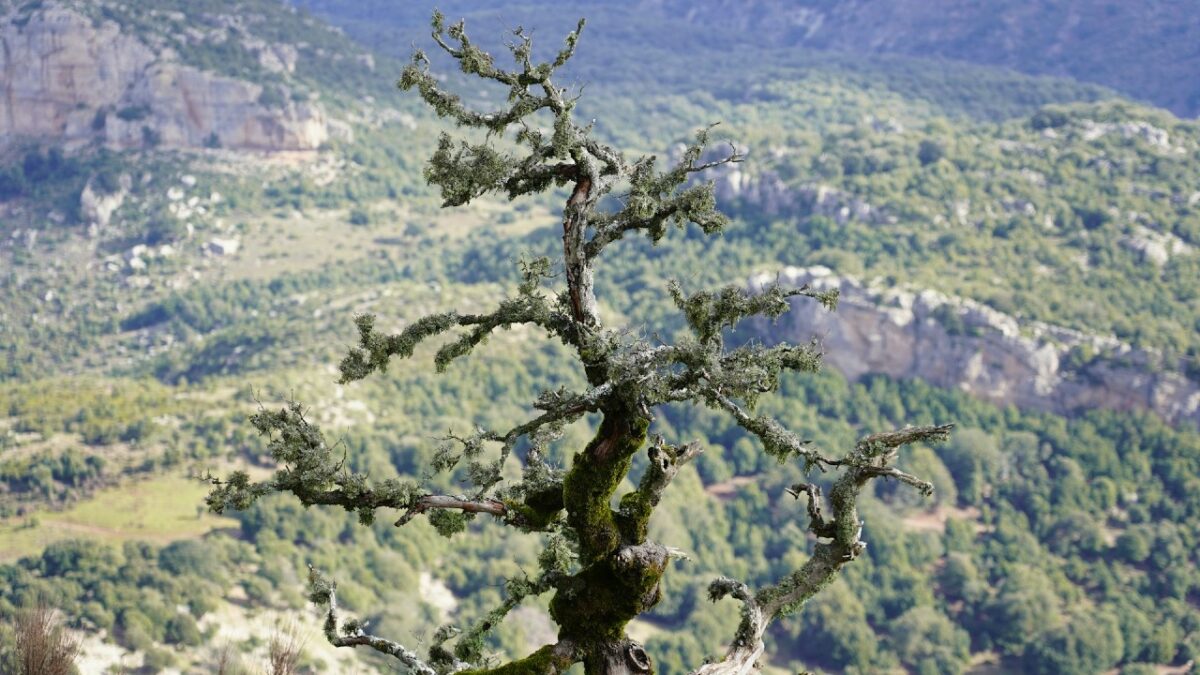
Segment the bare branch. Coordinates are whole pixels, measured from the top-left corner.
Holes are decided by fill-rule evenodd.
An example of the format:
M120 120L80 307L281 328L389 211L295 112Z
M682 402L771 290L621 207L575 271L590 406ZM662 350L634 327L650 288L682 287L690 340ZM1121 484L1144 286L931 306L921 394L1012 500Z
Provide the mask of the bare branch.
M503 622L507 615L528 597L541 595L555 588L557 583L564 577L569 561L565 544L561 539L556 542L552 540L538 561L543 571L535 581L525 576L510 578L505 581L506 596L502 603L482 617L468 630L460 636L453 650L454 658L463 662L478 663L483 661L484 638ZM442 645L453 634L460 634L456 629L439 631L433 649L446 651ZM547 560L547 556L555 559Z
M660 172L655 169L657 161L655 157L643 157L630 168L621 170L622 175L627 175L630 183L629 193L625 197L625 205L619 212L598 217L592 223L596 231L585 247L588 259L596 258L606 246L622 238L630 231L643 231L655 243L665 235L668 222L680 227L689 222L698 224L705 233L719 233L728 223L728 219L717 210L712 182L684 188L690 175L721 164L743 161L743 156L734 148L731 155L723 159L700 165L696 164L708 142L711 126L698 132L694 143L687 147L681 160L668 171Z
M808 446L811 441L801 439L774 419L763 416L751 416L725 395L711 388L705 388L705 394L720 407L731 414L738 425L758 436L768 454L783 460L796 455L805 461L805 471L813 467L820 468L834 465L838 463L823 456Z
M692 675L747 675L757 671L758 661L765 649L762 638L769 623L769 617L765 615L762 609L750 588L744 583L725 577L720 577L709 584L708 593L710 601L716 602L726 597L732 597L742 602L742 618L734 638L730 645L724 658L720 661L706 664L694 671Z
M563 389L543 392L535 402L533 407L545 411L541 415L514 427L503 434L483 429L471 436L465 438L450 434L447 439L461 445L462 453L453 453L447 446L440 449L433 463L435 469L445 471L454 467L464 458L473 460L469 468L471 481L477 489L474 499L483 499L493 487L500 482L503 465L520 439L524 437L534 438L549 426L551 436L555 436L564 425L574 421L586 413L598 411L613 389L609 382L580 394L571 393ZM485 465L475 460L481 453L485 442L501 442L500 455L495 461ZM531 525L527 519L518 518L517 523L526 527Z
M745 161L745 154L738 151L737 147L730 141L730 154L722 158L697 165L694 163L694 159L689 160L687 168L688 173L697 173L726 164L741 163Z
M796 296L804 296L818 299L828 310L836 308L838 289L826 292L814 291L807 285L794 289L785 289L776 285L770 286L757 293L751 293L741 286L731 285L716 291L701 291L686 297L677 281L672 280L667 288L675 304L683 313L693 331L702 342L708 342L719 336L721 330L732 327L745 318L753 316L763 316L774 319L791 310L789 299Z
M649 465L636 490L623 496L620 502L617 523L626 542L633 544L645 543L650 515L661 499L663 492L682 466L701 454L703 450L697 441L683 446L667 446L660 435L648 449Z
M469 513L486 513L503 519L508 514L508 510L504 503L499 501L490 499L477 501L473 501L461 496L427 495L419 498L407 508L404 514L394 523L398 527L408 523L415 516L433 509L445 509L458 510Z
M568 344L575 344L580 340L578 330L567 316L551 309L545 298L535 293L536 286L525 288L517 297L504 300L492 313L480 315L464 315L453 312L431 315L419 319L397 334L385 336L374 329L375 316L368 314L358 315L355 320L359 333L359 346L350 349L340 365L340 382L345 383L361 379L375 371L385 371L391 357L409 358L420 343L426 339L460 326L473 328L469 332L441 348L435 358L435 364L441 372L455 359L467 354L497 329L520 324L533 324Z
M787 492L798 499L802 493L807 497L807 512L810 519L809 528L817 537L828 538L834 535L831 524L826 521L823 515L821 502L822 494L820 487L816 485L807 483L801 483L788 488Z
M879 477L895 479L916 489L924 496L928 497L933 495L934 490L934 486L929 482L897 469L893 467L866 467L863 472L872 477Z
M938 442L947 440L954 425L950 424L940 425L908 427L895 431L875 433L858 440L854 453L865 458L878 456L884 450L890 450L906 445L919 442Z
M327 606L326 616L323 627L323 631L330 643L337 647L350 647L365 646L396 658L416 675L441 675L434 668L419 658L416 654L399 643L366 633L363 625L355 621L339 626L338 609L336 593L336 583L327 580L313 567L309 565L310 600L316 604Z

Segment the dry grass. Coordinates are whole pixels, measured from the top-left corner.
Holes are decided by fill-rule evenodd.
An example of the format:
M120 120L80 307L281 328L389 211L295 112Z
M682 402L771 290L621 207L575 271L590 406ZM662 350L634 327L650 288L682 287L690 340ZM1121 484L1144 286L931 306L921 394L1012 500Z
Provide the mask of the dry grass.
M299 627L293 623L289 623L281 627L277 626L271 638L269 646L269 675L296 675L306 641Z
M74 665L80 651L80 642L65 631L55 611L40 605L35 608L22 610L18 613L11 627L7 629L10 633L13 647L12 662L1 663L5 668L14 667L17 675L71 675L74 671Z
M217 654L214 672L218 675L248 675L248 671L243 664L241 657L233 645L226 643L220 649Z

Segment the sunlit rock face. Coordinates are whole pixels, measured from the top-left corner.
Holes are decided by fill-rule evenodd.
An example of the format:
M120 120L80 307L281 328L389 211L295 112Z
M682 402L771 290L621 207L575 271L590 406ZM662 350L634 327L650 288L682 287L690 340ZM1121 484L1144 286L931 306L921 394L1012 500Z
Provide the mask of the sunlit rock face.
M793 299L793 309L776 323L758 322L753 329L765 342L802 341L816 336L824 347L826 364L854 380L868 374L882 374L897 378L918 378L937 386L959 389L997 404L1068 415L1091 409L1148 410L1173 423L1200 425L1200 384L1160 364L1156 355L1133 348L1121 341L1034 322L1025 322L971 300L949 297L937 292L874 288L852 277L839 276L824 267L788 268L776 274L761 274L749 280L752 289L776 282L790 288L807 284L819 290L838 288L841 294L837 312L827 312L817 303L805 298ZM1099 355L1078 365L1069 365L1071 351L1083 348Z
M179 62L168 48L158 52L110 21L95 21L70 9L51 6L27 16L7 16L0 28L0 72L3 78L0 106L0 144L7 145L26 139L61 142L69 148L95 142L121 149L153 146L171 148L218 146L235 150L300 151L317 149L329 136L323 111L313 103L276 97L270 106L260 102L264 88L259 84L206 72Z

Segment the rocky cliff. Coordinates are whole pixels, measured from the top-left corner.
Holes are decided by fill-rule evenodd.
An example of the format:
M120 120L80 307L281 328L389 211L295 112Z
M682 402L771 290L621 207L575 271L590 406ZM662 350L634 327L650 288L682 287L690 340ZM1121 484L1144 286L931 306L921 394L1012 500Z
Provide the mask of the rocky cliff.
M316 149L329 137L324 112L314 103L287 95L284 85L262 84L212 73L181 62L173 49L152 46L137 35L124 31L115 21L85 15L80 9L48 3L42 9L12 11L0 21L0 97L0 145L10 145L25 138L60 142L71 148L98 141L116 150L154 146L168 148L221 147L246 150L299 151ZM295 53L269 44L250 44L265 68L285 71L294 65Z
M1120 410L1148 410L1173 423L1200 425L1200 384L1166 367L1155 354L1137 350L1113 338L1099 337L1035 322L1026 323L981 304L927 290L881 289L853 278L838 276L825 267L786 268L777 274L761 274L749 280L753 289L777 282L789 288L806 284L818 289L840 288L841 298L836 312L828 312L807 298L794 301L793 309L775 324L760 322L753 329L765 341L806 341L815 335L825 347L825 363L853 380L872 373L899 378L919 378L937 386L957 388L994 403L1067 415L1097 408Z

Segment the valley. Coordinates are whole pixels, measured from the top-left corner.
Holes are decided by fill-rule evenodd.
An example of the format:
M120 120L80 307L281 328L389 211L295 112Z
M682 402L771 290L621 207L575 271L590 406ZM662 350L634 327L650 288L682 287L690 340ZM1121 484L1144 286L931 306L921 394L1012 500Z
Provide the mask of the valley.
M247 416L297 399L342 448L352 469L453 491L463 476L424 477L444 435L524 419L539 392L584 386L563 345L521 328L501 332L439 377L432 343L379 379L338 385L336 365L356 339L354 316L370 311L389 332L437 310L477 311L515 293L519 262L560 253L562 189L517 203L491 197L446 210L422 173L447 123L394 89L405 50L427 34L427 8L400 7L383 23L373 3L300 2L315 14L269 0L182 2L0 2L8 101L0 121L0 618L39 599L56 605L86 640L87 673L121 665L137 672L210 672L226 644L257 665L277 624L295 619L309 635L304 672L388 672L378 656L327 646L303 582L310 563L337 577L342 604L384 633L422 645L439 623L467 624L502 601L504 580L536 568L538 539L478 518L465 533L444 539L421 517L402 529L274 496L242 512L207 513L201 474L247 470L260 479L276 469ZM747 322L724 336L731 342L820 341L826 357L822 373L786 375L780 394L757 403L831 455L845 454L865 430L953 421L958 428L948 445L914 447L901 465L935 484L929 501L882 481L863 502L867 554L824 594L771 631L769 671L937 673L1173 672L1200 657L1200 529L1200 124L1092 84L947 61L731 46L712 36L704 6L679 21L671 2L646 2L646 28L624 27L617 11L589 3L574 9L596 16L580 43L581 110L599 136L629 154L671 156L697 127L720 121L713 133L747 152L747 162L706 173L731 224L719 239L705 240L694 225L670 230L659 244L629 237L599 276L601 315L633 334L677 336L684 330L666 290L803 284L842 289L836 314L802 302L777 322ZM699 439L707 450L680 473L650 526L652 536L691 555L664 578L661 604L630 627L664 674L685 673L728 641L738 618L734 601L708 602L704 588L719 573L760 584L813 555L803 508L785 489L806 478L799 465L775 463L748 433L706 408L664 407L653 425L670 443ZM569 12L461 1L445 8L469 16L477 34L538 15L538 46L549 50ZM544 645L552 628L545 595L489 635L488 653L515 658ZM853 7L821 19L813 44L855 40ZM590 436L587 418L567 427L547 459L562 467ZM468 102L491 108L504 92L481 92L454 72L445 81ZM1161 104L1190 111L1174 93ZM984 62L1014 65L1009 51Z

